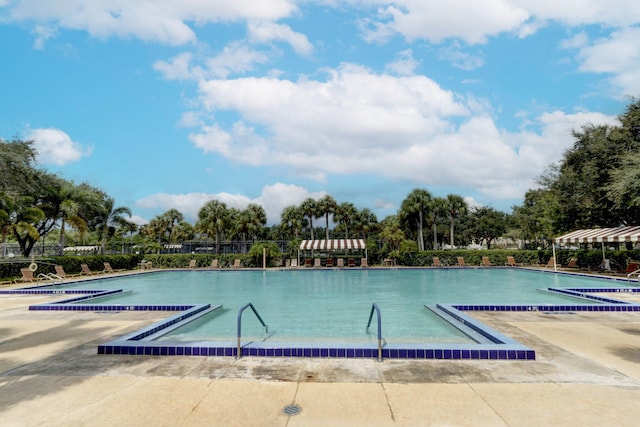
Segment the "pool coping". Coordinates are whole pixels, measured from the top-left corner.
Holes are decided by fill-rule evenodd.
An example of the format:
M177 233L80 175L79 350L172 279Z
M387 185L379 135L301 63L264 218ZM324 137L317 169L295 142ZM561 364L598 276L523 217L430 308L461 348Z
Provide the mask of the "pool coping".
M94 299L123 292L125 290L74 290L56 289L57 284L45 284L26 288L0 290L0 294L28 294L51 295L67 294L75 296L60 301L29 306L30 311L82 311L105 312L140 311L176 311L177 313L151 325L98 346L98 354L113 355L186 356L210 356L237 357L248 356L269 357L356 358L407 359L536 360L535 351L500 333L464 313L476 311L515 312L546 312L550 313L586 311L597 312L640 312L640 304L598 296L592 293L640 293L640 288L619 287L585 288L546 288L547 291L584 299L596 304L435 304L436 308L447 314L441 317L474 340L476 344L384 344L379 352L378 346L373 344L327 344L305 343L247 342L239 346L229 342L195 341L154 341L157 337L222 307L221 305L193 304L78 304ZM624 278L592 276L571 272L525 269L542 273L564 274L630 283ZM104 276L85 278L89 281L104 278ZM502 267L482 267L487 268L506 268Z

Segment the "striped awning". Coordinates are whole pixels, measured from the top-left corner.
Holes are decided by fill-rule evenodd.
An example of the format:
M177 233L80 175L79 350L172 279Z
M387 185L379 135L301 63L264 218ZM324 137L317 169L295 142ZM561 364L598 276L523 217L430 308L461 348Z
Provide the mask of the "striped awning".
M299 250L324 250L328 251L351 250L364 250L366 246L364 239L334 239L330 240L303 240L300 245Z
M636 242L640 241L640 226L626 226L624 227L593 229L587 229L577 230L554 239L555 243L573 243L626 242Z

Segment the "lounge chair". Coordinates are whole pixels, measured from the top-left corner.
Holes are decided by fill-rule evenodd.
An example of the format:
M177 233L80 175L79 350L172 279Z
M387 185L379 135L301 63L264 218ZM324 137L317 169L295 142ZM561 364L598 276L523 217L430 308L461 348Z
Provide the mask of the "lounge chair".
M625 270L625 273L633 273L640 268L640 262L633 261L629 261Z
M326 262L326 267L331 268L334 266L334 263L332 258L328 258Z
M314 268L318 268L321 267L321 259L319 258L315 258L314 261Z
M235 259L233 265L232 264L231 268L238 269L242 268L241 261L240 259Z
M210 268L214 269L218 269L219 267L219 260L216 258L215 258L211 261Z
M93 275L98 274L100 273L91 271L87 264L81 264L81 270L82 270L81 274L84 275Z
M396 265L395 260L396 259L390 258L385 258L383 261L383 266L387 267L391 267Z
M368 262L367 258L361 258L361 268L369 268Z
M74 274L70 275L66 273L63 267L64 266L58 265L55 266L56 275L62 279L65 279L70 277L74 277L78 276L78 274Z
M445 263L441 261L439 257L433 257L432 260L432 266L435 267L443 267L447 265Z
M344 259L342 258L338 258L337 261L337 267L340 268L344 268L345 264L344 263Z
M488 256L483 256L481 265L487 267L492 265L492 264Z
M545 268L553 268L558 266L555 260L555 258L551 257L545 266Z
M349 258L348 261L348 267L355 267L355 259L351 258Z
M122 270L114 270L111 266L109 262L103 262L104 268L104 270L103 270L105 273L114 274Z
M188 265L189 270L190 269L195 269L197 266L197 261L195 259L191 259Z
M31 269L27 268L21 268L21 273L22 277L14 280L15 283L22 282L32 282L40 280L38 278L34 276L34 272Z
M578 259L576 258L571 258L568 263L566 267L569 268L579 268L578 263L577 265Z
M507 266L515 267L516 266L521 266L522 264L516 262L514 256L507 256L507 262L504 264Z
M285 268L287 268L291 267L291 260L289 259L285 259Z
M464 267L466 266L465 262L464 257L460 256L458 256L456 266L460 267Z
M312 266L312 262L311 259L307 258L306 260L305 258L304 265L306 267L310 267Z
M293 268L297 268L298 266L298 260L296 259L291 259L290 262L290 266Z

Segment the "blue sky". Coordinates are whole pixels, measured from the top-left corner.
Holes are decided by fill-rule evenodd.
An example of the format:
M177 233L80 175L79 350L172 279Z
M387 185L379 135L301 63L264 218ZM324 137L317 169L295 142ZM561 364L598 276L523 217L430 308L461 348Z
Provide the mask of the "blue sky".
M549 165L558 161L573 142L570 131L586 124L614 124L632 97L640 94L640 3L629 0L575 0L564 2L541 0L461 0L446 2L431 0L233 0L56 0L0 0L0 94L0 139L33 139L41 166L77 183L87 182L102 189L133 211L135 222L142 223L174 207L192 221L207 200L217 199L240 209L253 202L264 205L271 223L278 222L281 208L329 193L336 199L372 209L380 219L395 212L412 188L426 188L435 196L457 193L474 205L489 205L509 213Z

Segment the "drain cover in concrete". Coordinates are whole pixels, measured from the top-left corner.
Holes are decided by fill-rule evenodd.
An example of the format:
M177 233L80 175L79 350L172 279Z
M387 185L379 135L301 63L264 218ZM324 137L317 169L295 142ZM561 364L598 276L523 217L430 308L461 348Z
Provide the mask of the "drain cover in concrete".
M287 415L296 415L300 413L301 412L301 408L299 405L293 404L292 405L288 405L283 408L283 412Z

